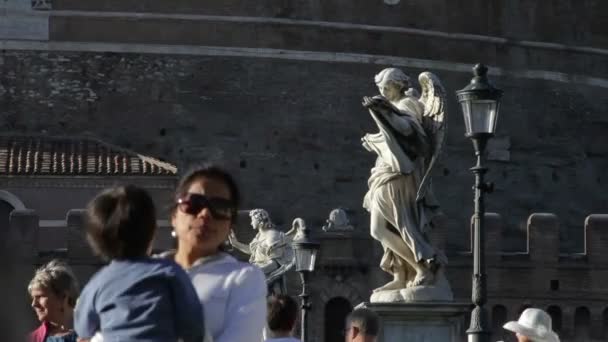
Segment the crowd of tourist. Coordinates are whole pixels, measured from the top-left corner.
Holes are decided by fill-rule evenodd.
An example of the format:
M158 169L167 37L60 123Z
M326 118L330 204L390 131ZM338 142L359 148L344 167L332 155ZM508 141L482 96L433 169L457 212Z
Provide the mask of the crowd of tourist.
M184 176L177 185L170 210L170 220L177 242L177 249L150 256L157 220L154 202L145 190L132 185L110 188L97 195L87 206L85 219L87 239L93 251L107 262L89 281L81 291L76 277L67 264L54 260L44 265L36 271L27 288L31 298L31 305L41 325L29 334L29 342L171 341L232 342L295 342L298 312L298 306L294 299L285 295L273 295L267 298L266 282L262 271L255 266L237 260L222 249L236 220L240 201L238 185L230 174L217 167L196 168ZM506 323L505 328L515 332L519 341L560 341L551 328L551 318L540 309L527 309L518 321ZM344 336L346 342L376 342L380 327L378 316L371 310L360 308L351 312L346 321Z

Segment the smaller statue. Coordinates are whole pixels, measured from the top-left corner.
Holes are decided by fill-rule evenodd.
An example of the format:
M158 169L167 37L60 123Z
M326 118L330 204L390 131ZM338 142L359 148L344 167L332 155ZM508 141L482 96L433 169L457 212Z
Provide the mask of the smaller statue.
M347 214L345 210L340 208L336 208L338 209L333 209L330 213L329 217L326 221L327 224L322 227L323 231L327 232L336 231L352 231L353 227L350 223Z
M263 209L254 209L249 212L252 228L258 232L253 240L248 244L239 242L233 230L229 236L229 242L233 247L246 254L250 255L249 262L261 268L266 276L270 294L278 292L282 293L286 293L284 274L292 268L295 262L293 250L291 244L299 226L304 225L304 221L298 218L294 220L294 227L287 233L277 230L270 217L267 211Z

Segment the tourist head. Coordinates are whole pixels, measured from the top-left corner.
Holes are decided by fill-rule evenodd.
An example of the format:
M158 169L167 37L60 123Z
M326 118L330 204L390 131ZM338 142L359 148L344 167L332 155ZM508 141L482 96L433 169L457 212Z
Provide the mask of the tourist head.
M200 257L212 255L218 252L225 241L226 241L232 225L237 220L237 210L240 203L240 192L232 176L221 168L213 166L195 168L183 176L179 182L174 195L174 200L171 210L171 221L178 243L178 249L187 248L197 253Z
M147 192L143 189L132 185L109 188L102 192L93 199L87 207L86 216L86 228L87 238L94 251L103 258L107 260L116 259L130 259L144 257L149 254L150 249L156 228L156 219L154 202Z
M28 286L28 291L32 300L31 305L34 310L39 321L53 323L61 325L70 325L74 307L79 294L79 287L78 282L71 269L63 262L57 260L53 260L37 269Z
M404 92L410 87L410 80L408 76L403 73L400 69L394 68L386 68L376 75L374 79L377 86L382 95L390 101L394 101L399 99L404 96Z
M263 209L252 209L249 213L251 220L251 225L253 229L265 230L272 228L273 224L267 211Z
M293 298L287 295L270 295L267 300L267 324L271 337L283 337L292 336L295 329L298 313L298 304Z
M512 321L508 322L504 325L504 329L514 332L519 342L559 342L559 337L552 329L552 320L549 314L540 309L534 308L527 308L522 313L517 321Z
M359 308L352 311L348 316L346 320L345 341L350 342L376 342L379 331L379 318L377 314L371 310L364 308Z

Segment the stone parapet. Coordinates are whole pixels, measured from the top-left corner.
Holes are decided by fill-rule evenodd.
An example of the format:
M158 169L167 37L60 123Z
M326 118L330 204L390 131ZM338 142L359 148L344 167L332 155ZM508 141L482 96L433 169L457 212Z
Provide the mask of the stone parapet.
M38 244L38 232L39 218L34 210L26 209L21 210L15 210L11 212L9 219L9 233L6 240L9 246L13 248L14 252L27 263L31 263L37 258Z
M559 221L556 215L548 213L537 213L530 215L527 222L528 244L528 251L531 261L535 263L554 263L558 261L559 253Z
M589 261L594 264L608 264L608 214L594 214L588 216L585 220L585 253Z
M439 303L363 303L359 306L375 311L380 317L381 326L378 341L382 342L401 341L424 342L453 342L462 341L465 336L465 321L471 306L467 303Z
M85 211L82 209L73 209L68 212L66 217L67 231L67 244L68 258L72 260L83 261L87 260L92 261L95 259L90 247L87 242L85 232L84 219Z

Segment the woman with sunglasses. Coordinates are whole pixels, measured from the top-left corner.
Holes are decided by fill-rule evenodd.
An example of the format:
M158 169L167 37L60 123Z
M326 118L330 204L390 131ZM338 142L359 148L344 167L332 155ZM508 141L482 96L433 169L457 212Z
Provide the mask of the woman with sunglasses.
M163 254L164 257L173 258L189 275L204 309L207 330L215 342L248 342L261 340L266 316L266 280L260 269L247 263L240 262L222 250L237 216L237 211L240 200L239 190L232 176L218 167L204 167L193 170L181 178L176 190L170 217L177 243L177 250Z

